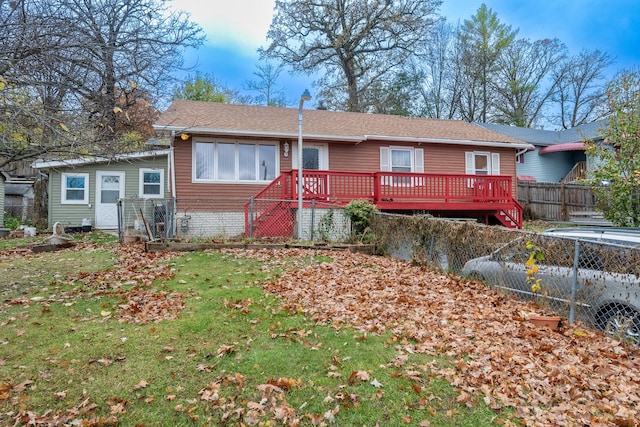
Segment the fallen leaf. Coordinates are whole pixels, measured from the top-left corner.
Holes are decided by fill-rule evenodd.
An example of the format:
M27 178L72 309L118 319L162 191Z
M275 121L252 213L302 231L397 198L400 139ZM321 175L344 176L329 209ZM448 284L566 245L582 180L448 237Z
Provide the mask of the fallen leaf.
M146 381L142 380L132 388L135 390L140 390L138 389L146 388L148 384Z
M27 387L33 383L33 381L31 380L26 380L14 386L12 389L15 392L21 392L25 390L26 390Z
M379 388L383 386L378 380L374 378L370 383L373 386L377 388Z

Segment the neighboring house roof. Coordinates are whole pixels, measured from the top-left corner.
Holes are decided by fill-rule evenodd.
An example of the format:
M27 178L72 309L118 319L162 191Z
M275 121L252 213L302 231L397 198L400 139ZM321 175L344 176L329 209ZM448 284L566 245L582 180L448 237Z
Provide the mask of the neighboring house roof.
M508 145L517 148L528 148L527 144L518 139L461 121L403 117L401 116L303 109L303 138L340 141L358 143L370 140L387 140L397 142L427 142L492 146L501 146ZM285 138L296 138L298 134L298 108L287 108L241 105L182 100L174 100L167 110L160 116L154 126L155 131L167 131L191 133L202 133L231 136L243 136Z
M606 125L606 120L599 120L594 122L582 125L569 129L565 129L557 131L520 127L487 123L473 122L478 126L539 146L549 146L561 144L576 143L582 143L585 138L596 140L601 139L599 132L602 127ZM572 150L583 149L583 145L579 148L572 148ZM568 151L558 149L552 151Z
M33 192L33 183L5 183L5 195L16 196L25 196L28 194Z
M84 165L88 164L107 163L132 160L143 158L148 158L152 157L165 156L171 152L168 148L163 150L154 150L141 152L127 153L117 155L108 158L104 157L90 157L73 159L53 160L38 160L33 163L31 167L38 169L44 169L60 167L70 167Z

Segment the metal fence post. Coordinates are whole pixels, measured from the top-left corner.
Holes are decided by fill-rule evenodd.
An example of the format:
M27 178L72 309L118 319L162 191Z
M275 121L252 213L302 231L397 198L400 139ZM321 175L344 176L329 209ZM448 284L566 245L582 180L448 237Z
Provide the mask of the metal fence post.
M311 205L311 215L310 234L310 240L313 241L314 239L314 232L315 216L316 200L312 198Z
M435 235L432 234L431 237L429 246L428 257L428 262L427 266L430 267L435 257L433 252L435 244Z
M253 238L253 222L254 202L254 198L252 197L251 196L250 200L248 216L248 224L249 228L248 233L249 238Z
M569 318L569 323L572 324L575 322L575 305L576 307L575 296L577 291L578 279L579 262L580 252L580 240L575 240L574 260L573 264L573 268L574 272L571 291L570 309Z
M118 240L121 242L123 239L123 200L118 198L117 203L117 211L118 233Z

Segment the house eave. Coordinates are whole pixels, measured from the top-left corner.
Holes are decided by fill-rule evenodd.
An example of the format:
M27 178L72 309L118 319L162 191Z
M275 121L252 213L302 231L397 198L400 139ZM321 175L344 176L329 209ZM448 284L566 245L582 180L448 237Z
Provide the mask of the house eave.
M243 137L254 137L280 139L296 139L299 133L277 132L251 131L243 130L216 129L208 128L200 128L168 126L154 126L154 130L159 131L170 131L180 133L204 134ZM304 139L318 139L335 141L358 142L362 142L364 137L358 136L330 135L308 134L303 134Z
M341 141L359 143L372 140L395 142L420 143L431 143L457 145L465 145L487 147L494 147L520 149L530 149L531 144L525 143L490 141L482 141L451 139L412 137L407 137L383 135L369 135L357 136L314 134L303 134L304 139L309 139L331 141ZM155 131L169 131L177 133L185 133L252 137L256 137L280 139L294 139L298 137L297 133L266 132L258 131L234 130L169 126L154 126Z
M481 141L458 139L425 138L415 137L398 137L378 135L366 135L365 140L393 141L398 142L423 143L425 144L430 143L456 145L465 145L487 147L523 149L531 150L531 144L525 143L490 141Z

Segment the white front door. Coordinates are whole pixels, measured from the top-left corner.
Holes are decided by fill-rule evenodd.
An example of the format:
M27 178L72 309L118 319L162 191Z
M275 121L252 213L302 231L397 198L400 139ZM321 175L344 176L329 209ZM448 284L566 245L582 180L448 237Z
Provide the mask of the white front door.
M96 212L95 227L102 229L115 229L118 225L117 200L124 197L125 181L125 172L116 172L96 171L96 199L95 204Z
M318 170L328 170L329 168L328 144L324 143L303 143L303 162L302 160L303 169ZM292 165L293 169L297 169L298 165L297 147L295 144L292 150Z
M329 170L328 151L328 144L322 143L304 143L302 153L302 165L304 170ZM317 195L323 196L328 194L328 177L319 178L315 177L304 176L304 191L305 197ZM294 160L293 164L297 169L297 154L294 150Z

